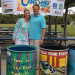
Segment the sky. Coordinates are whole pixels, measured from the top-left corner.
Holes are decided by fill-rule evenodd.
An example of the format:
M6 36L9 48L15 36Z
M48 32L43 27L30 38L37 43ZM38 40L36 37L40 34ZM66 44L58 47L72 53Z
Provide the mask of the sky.
M75 7L72 7L67 9L70 10L70 9L74 11L75 13ZM0 13L2 13L2 10L0 6ZM65 9L62 11L65 12Z

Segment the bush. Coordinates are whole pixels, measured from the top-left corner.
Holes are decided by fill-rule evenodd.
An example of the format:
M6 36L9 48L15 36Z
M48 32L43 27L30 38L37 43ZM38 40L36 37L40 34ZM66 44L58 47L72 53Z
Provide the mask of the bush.
M19 16L11 14L6 15L2 15L0 12L0 16L1 20L0 18L0 24L15 24L18 19L23 17L23 15L19 15L21 14L17 15ZM68 14L67 24L70 24L71 21L75 21L75 14L70 14L69 16ZM56 17L58 18L57 23L60 24L64 24L65 22L65 13L62 17L58 16L60 17ZM56 19L55 16L51 16L51 24L55 24ZM49 25L49 16L47 15L45 16L46 22L46 24Z

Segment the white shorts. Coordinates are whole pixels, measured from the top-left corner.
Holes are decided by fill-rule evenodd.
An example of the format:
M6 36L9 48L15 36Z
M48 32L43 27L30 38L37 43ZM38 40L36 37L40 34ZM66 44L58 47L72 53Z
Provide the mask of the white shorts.
M15 45L29 45L29 41L25 41L19 40L15 40Z

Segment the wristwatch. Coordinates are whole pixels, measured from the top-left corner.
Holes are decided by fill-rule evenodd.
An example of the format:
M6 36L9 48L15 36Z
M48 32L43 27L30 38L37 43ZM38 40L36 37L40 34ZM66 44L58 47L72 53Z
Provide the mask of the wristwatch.
M45 38L40 38L43 40Z

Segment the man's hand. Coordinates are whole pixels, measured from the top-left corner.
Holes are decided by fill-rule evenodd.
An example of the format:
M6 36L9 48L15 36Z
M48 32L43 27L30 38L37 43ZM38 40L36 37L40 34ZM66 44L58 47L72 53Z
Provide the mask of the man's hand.
M43 39L40 39L40 42L39 42L41 46L43 43Z

